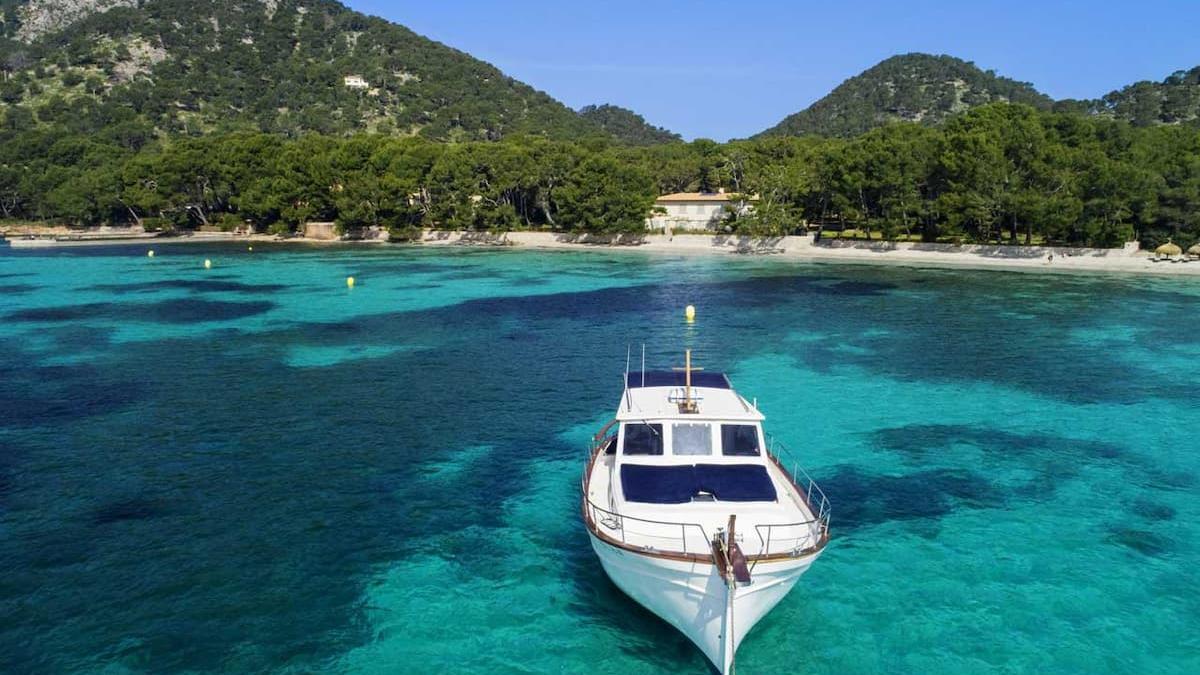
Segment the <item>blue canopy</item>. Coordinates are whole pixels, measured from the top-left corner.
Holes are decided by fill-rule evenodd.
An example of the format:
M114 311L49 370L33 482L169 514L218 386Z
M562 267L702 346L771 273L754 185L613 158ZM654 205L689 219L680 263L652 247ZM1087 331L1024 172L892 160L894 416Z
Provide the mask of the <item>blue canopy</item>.
M640 371L627 373L627 388L654 387L681 387L685 385L685 371ZM691 386L721 389L731 389L730 382L724 373L715 372L693 371L691 375Z
M765 466L753 464L644 465L632 464L622 464L620 474L622 491L627 501L661 504L688 503L702 492L710 494L716 501L737 502L762 501L772 502L777 500L777 493Z

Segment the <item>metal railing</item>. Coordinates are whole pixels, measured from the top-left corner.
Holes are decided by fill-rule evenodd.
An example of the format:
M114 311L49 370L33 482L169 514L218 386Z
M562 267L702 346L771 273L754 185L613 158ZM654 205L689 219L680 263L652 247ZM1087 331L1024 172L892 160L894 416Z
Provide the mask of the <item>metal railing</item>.
M625 546L649 552L677 554L689 556L710 555L711 541L701 524L653 520L623 515L595 504L588 496L589 475L599 454L605 452L616 439L616 433L608 433L616 421L612 420L591 438L590 459L586 466L582 482L585 510L589 526L597 532L620 542ZM612 480L609 484L609 500L612 501Z
M625 546L651 552L699 556L711 554L711 540L701 524L653 520L624 515L601 507L585 497L585 504L589 521L597 531L619 541Z
M778 554L797 555L807 550L820 548L828 539L831 514L830 504L825 494L784 445L771 436L767 436L769 457L788 477L799 493L813 518L799 522L783 524L755 525L762 547L758 555L774 555Z
M701 524L653 520L624 515L597 505L588 496L589 476L598 455L606 451L616 439L616 433L608 434L612 421L591 438L590 457L584 471L582 482L584 507L589 527L629 547L651 552L701 556L711 555L711 540ZM793 484L813 518L794 523L754 525L762 547L756 554L749 554L752 559L773 555L798 556L821 548L828 539L831 509L826 495L783 444L768 436L767 454Z

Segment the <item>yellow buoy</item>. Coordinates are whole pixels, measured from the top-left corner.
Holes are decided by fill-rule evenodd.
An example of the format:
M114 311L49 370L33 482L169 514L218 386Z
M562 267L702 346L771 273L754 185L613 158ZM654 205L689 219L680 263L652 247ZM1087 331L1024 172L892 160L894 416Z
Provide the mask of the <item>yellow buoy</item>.
M694 306L688 305L685 309L685 313L684 311L686 321L690 323L694 321L696 312Z
M153 249L149 250L148 249L147 256L151 258L154 257L155 253Z
M204 268L207 269L211 269L212 265L212 263L210 259L206 259L204 262Z
M253 251L253 247L249 245L247 250L251 252Z
M348 276L346 279L346 284L348 288L353 288L355 284L355 278L352 276Z

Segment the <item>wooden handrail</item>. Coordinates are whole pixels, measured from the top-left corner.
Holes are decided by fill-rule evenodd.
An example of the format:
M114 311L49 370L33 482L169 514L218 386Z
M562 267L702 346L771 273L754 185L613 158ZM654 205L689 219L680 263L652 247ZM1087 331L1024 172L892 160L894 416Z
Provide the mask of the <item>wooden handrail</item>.
M613 425L617 423L617 419L613 419L606 424L595 434L594 434L592 439L594 443L598 442L605 437L608 431Z

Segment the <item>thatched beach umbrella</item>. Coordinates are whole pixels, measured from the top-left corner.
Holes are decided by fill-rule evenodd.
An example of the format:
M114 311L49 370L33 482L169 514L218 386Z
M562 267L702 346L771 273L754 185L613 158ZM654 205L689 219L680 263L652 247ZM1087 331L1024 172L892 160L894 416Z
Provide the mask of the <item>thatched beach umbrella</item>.
M1168 242L1158 247L1155 251L1155 255L1174 256L1181 255L1183 251L1180 247L1172 242L1168 241Z
M1196 243L1187 249L1188 256L1200 257L1200 243Z

